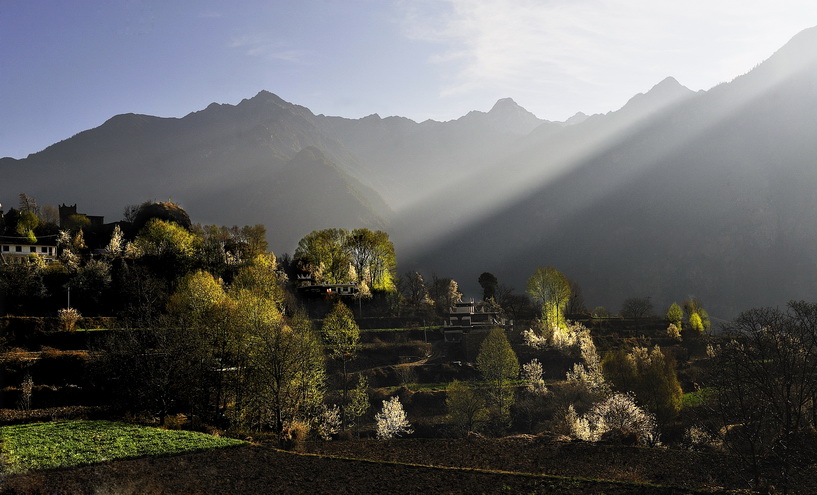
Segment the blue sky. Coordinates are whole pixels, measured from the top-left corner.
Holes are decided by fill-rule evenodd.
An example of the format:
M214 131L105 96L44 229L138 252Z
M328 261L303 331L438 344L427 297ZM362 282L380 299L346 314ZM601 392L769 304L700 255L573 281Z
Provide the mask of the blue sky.
M749 71L800 31L817 24L817 3L812 0L747 1L703 0L670 1L666 0L448 0L138 1L0 0L0 156L23 157L88 128L96 127L115 114L131 112L178 118L214 102L234 104L265 89L318 113L357 118L373 113L405 116L418 121L456 119L471 110L488 110L498 98L511 97L541 118L562 121L578 111L597 113L618 109L633 95L672 75L691 90L706 89Z

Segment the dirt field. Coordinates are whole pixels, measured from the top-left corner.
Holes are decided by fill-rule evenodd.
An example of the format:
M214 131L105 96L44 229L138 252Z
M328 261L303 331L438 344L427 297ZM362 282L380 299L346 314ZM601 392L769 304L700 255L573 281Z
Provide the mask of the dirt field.
M339 459L289 453L263 446L246 446L171 457L121 461L67 470L59 470L7 477L2 484L2 493L129 494L327 493L348 494L386 493L393 494L483 493L616 494L635 493L686 494L741 482L730 468L705 457L683 456L668 451L519 439L410 440L406 439L387 442L365 441L330 442L312 445L308 449L338 456L453 467L437 468L371 461ZM618 479L623 482L590 481L585 478ZM570 478L546 477L523 473L563 475ZM467 468L510 471L514 473L485 472ZM689 472L676 472L685 464Z

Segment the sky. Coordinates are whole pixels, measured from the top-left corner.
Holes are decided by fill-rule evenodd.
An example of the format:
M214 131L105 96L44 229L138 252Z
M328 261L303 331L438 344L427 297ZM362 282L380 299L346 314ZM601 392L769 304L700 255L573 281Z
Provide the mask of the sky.
M405 116L416 121L456 119L472 110L488 111L499 98L510 97L543 120L564 120L579 111L589 114L613 111L670 75L692 90L705 90L745 73L774 53L801 30L817 25L817 3L812 0L484 0L194 0L0 0L0 156L22 158L125 112L180 118L213 102L235 104L265 89L320 114L357 118L372 114Z

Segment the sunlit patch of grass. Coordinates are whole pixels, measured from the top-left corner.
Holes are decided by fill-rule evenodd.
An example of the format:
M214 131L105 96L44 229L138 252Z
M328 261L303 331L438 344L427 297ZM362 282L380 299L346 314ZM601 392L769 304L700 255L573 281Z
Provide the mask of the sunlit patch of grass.
M710 388L703 388L693 392L685 393L682 398L682 403L683 407L688 407L699 406L704 404L708 402L711 398L714 391Z
M38 423L0 427L0 461L7 472L14 473L27 471L70 467L118 459L167 455L244 444L239 440L215 437L198 432L174 431L107 421L93 421L77 420L45 423Z

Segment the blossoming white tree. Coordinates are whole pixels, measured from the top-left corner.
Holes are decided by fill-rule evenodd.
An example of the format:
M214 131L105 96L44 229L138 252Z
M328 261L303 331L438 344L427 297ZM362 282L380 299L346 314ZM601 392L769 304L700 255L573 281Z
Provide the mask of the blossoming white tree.
M389 439L402 434L409 434L414 433L412 429L402 405L398 397L394 396L389 400L382 401L383 407L381 411L375 415L376 425L376 433L378 439Z
M522 378L526 385L526 390L533 395L541 396L546 395L548 391L543 378L543 368L538 359L534 359L528 363L527 363L522 366Z
M638 441L644 445L657 445L659 441L659 434L655 417L645 411L637 405L632 394L614 393L604 400L593 405L586 415L581 417L576 414L574 408L570 406L566 418L571 429L571 434L577 438L590 441L598 441L606 432L616 429L638 433Z

